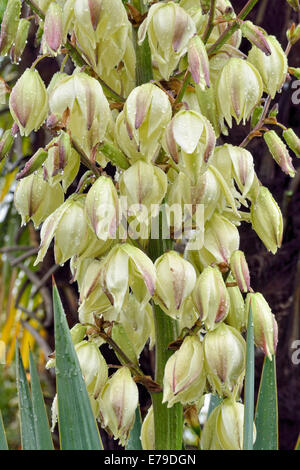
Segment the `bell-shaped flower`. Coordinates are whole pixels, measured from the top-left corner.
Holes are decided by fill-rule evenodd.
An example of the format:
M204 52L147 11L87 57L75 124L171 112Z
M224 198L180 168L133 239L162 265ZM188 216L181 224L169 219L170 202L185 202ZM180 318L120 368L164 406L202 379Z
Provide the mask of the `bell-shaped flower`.
M287 77L288 67L287 56L275 36L267 36L266 39L271 52L268 56L257 47L253 46L248 55L248 61L256 67L262 79L263 83L264 91L274 98L276 92L280 91Z
M207 266L203 271L198 278L192 293L192 297L194 305L201 319L204 323L206 329L211 330L215 328L219 322L223 321L228 313L230 304L229 296L220 270L216 267Z
M260 186L258 194L251 206L251 222L253 228L268 250L275 254L278 248L281 246L283 233L283 221L282 214L278 205L269 190L266 187Z
M203 344L205 360L205 367L208 379L214 392L221 396L231 396L241 386L245 372L246 350L246 344L244 339L240 333L234 328L227 325L222 322L219 326L205 335Z
M231 58L221 70L216 86L218 106L220 113L225 119L230 128L232 127L232 117L234 117L238 125L242 120L244 124L248 120L253 110L260 100L263 92L263 83L259 73L251 63L239 58Z
M235 251L239 249L239 241L240 243L239 233L237 227L224 216L216 212L205 225L204 236L204 243L202 248L197 251L189 250L189 243L186 248L188 257L192 262L200 271L205 267L215 263L220 264L224 263L228 265L230 260L231 254Z
M120 444L125 446L128 440L130 432L134 424L136 409L138 405L138 389L136 384L131 376L130 370L126 367L122 367L115 372L109 379L102 391L99 398L100 414L101 420L103 427L108 428L113 435L115 439L119 439Z
M116 238L116 233L119 223L119 203L117 191L111 178L104 176L100 176L92 186L88 192L85 205L86 214L91 228L95 233L99 239L104 241Z
M52 185L60 181L65 192L74 180L79 170L80 164L80 156L71 145L69 134L61 131L60 135L48 144L48 156L43 165L43 170L44 178Z
M204 220L205 222L210 219L215 211L219 204L220 198L222 194L222 189L215 175L211 170L211 166L209 166L206 172L201 175L197 183L197 185L192 188L192 198L193 204L203 204L204 208Z
M63 191L59 183L53 186L52 186L43 179L42 169L24 178L17 184L14 196L14 200L16 208L22 218L22 225L26 224L30 220L32 220L36 228L63 203L64 199Z
M124 107L124 111L120 113L116 121L115 133L117 143L132 163L138 160L143 160L150 162L156 158L161 146L161 139L165 128L172 116L172 108L167 94L159 88L151 83L147 83L136 88L131 92L127 99Z
M208 416L206 421L205 421L203 429L201 433L201 439L200 443L201 447L201 450L223 450L218 439L216 426L218 417L220 412L220 407L218 406L213 409L209 416Z
M141 250L127 243L114 246L103 261L103 269L101 273L100 283L104 291L111 299L111 303L118 314L122 309L130 288L137 300L141 304L141 308L144 308L154 294L156 279L156 274L154 266L149 257Z
M192 188L191 181L185 173L179 172L175 177L175 178L168 187L168 192L166 197L167 209L169 209L165 211L168 228L173 230L173 233L180 238L182 236L182 232L186 225L189 230L192 220L192 214L190 208L193 209L192 202Z
M80 295L79 310L78 309L79 317L79 321L84 324L87 323L94 324L94 315L102 315L104 319L110 321L117 320L118 316L112 304L111 298L107 296L102 287L100 281L103 265L99 260L86 258L80 262L78 266L73 266L73 275L78 283Z
M36 69L27 68L16 83L10 95L9 104L11 115L18 125L21 136L28 136L33 130L37 131L45 121L48 113L48 100L47 91L43 81Z
M227 183L231 186L230 182L233 177L242 194L242 198L246 197L250 190L253 182L255 173L254 168L254 163L252 154L247 150L243 148L229 144L226 144L222 146L216 147L214 155L211 162L221 172Z
M249 270L246 259L244 253L240 250L236 250L232 255L230 259L230 266L231 270L241 292L245 293L250 290L250 275Z
M225 322L230 326L241 332L245 330L247 325L247 318L245 308L245 304L244 299L238 286L228 286L227 289L229 295L230 301L230 305L228 314L226 317ZM229 283L230 282L234 282L234 278L230 275L227 279Z
M83 377L87 388L88 394L97 400L97 398L108 379L108 367L105 360L96 344L92 342L84 340L80 342L75 345L75 350L77 354Z
M188 404L194 403L202 397L206 381L206 375L204 367L204 361L203 346L198 336L187 336L180 347L168 360L165 367L163 383L163 403L167 403L168 408L172 407L175 403Z
M175 319L180 318L180 314L186 300L192 291L196 281L196 273L192 264L187 261L174 251L169 251L158 258L155 263L156 273L157 278L156 283L156 287L154 300L162 309L166 314Z
M148 240L151 227L151 218L156 217L163 199L167 190L168 183L166 174L158 167L140 160L135 163L123 173L119 181L120 195L120 202L122 206L122 212L126 217L128 225L128 234L133 239Z
M250 307L252 311L254 332L254 341L257 347L259 347L270 360L272 360L272 356L275 354L278 340L278 329L276 320L267 302L261 293L248 293L246 299L246 303L245 310L248 318Z
M219 50L215 51L211 58L209 63L210 67L210 78L213 89L216 85L220 74L223 68L231 58L245 59L247 57L240 50L235 47L231 45L226 43ZM204 96L204 93L203 93L198 96ZM201 108L201 102L200 105Z
M188 175L191 180L192 184L196 184L200 175L204 173L207 168L210 157L214 150L216 139L214 131L209 121L199 113L195 111L180 111L174 117L167 126L165 133L165 142L164 147L167 152L179 166L181 171Z
M63 12L61 6L55 2L51 2L48 8L45 16L44 27L44 34L42 40L43 53L49 53L54 56L60 53L60 49L62 44L63 38Z
M103 140L111 115L108 102L98 81L83 72L79 72L75 71L71 76L60 77L52 87L49 96L50 111L58 116L62 117L65 112L69 111L70 115L67 121L67 126L76 144L90 157L93 148Z
M126 196L128 207L141 204L147 207L147 209L151 207L151 204L160 204L165 196L167 189L167 175L158 167L143 161L138 161L125 171L122 175L119 182L120 192L121 196Z
M213 411L206 422L201 437L201 446L202 450L243 450L244 422L244 404L235 401L231 398L227 398L219 405ZM256 439L256 430L254 422L253 424L253 444Z
M187 52L188 45L190 38L196 34L196 27L194 22L190 16L180 6L173 2L159 3L151 6L146 18L139 28L138 34L139 44L143 42L147 33L153 62L156 64L163 79L168 80L170 76L177 66L181 57Z
M55 211L45 220L41 230L41 245L35 265L42 261L46 253L53 238L55 238L54 249L55 259L57 264L63 264L74 255L83 255L91 242L91 233L86 219L84 207L85 195L79 196L75 195L70 197ZM95 255L98 255L97 251L101 248L94 245L95 251Z
M128 297L120 314L119 320L123 327L134 349L136 356L139 357L148 339L151 338L151 342L150 346L153 346L154 328L154 322L152 308L149 303L143 308L134 296L131 293Z
M199 36L194 35L189 42L188 51L188 59L189 69L192 75L192 77L196 85L199 85L201 89L205 89L206 87L210 88L209 69L209 62L205 46Z
M74 14L74 31L78 45L93 68L106 83L118 93L125 91L121 89L125 82L122 72L124 68L126 76L134 74L135 62L135 54L131 37L131 27L124 4L121 0L93 0L92 2L88 0L76 0L73 2Z

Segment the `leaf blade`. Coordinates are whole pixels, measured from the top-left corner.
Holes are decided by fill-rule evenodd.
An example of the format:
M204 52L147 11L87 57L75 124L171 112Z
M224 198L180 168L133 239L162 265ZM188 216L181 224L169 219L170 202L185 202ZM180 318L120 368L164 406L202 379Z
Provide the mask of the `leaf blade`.
M133 427L130 433L129 439L126 448L126 450L143 450L142 448L140 436L141 436L141 432L142 422L140 408L139 406L136 410L135 418L135 422Z
M26 376L19 348L18 347L17 354L17 383L19 404L20 416L21 443L23 450L37 450L37 442L36 438L33 410L32 402L30 394L29 387Z
M245 387L245 396L244 419L244 427L243 450L253 450L253 430L254 408L254 370L255 366L254 347L254 336L253 321L252 308L250 303L248 319L247 337L246 352L246 364Z
M55 332L56 360L57 394L59 431L62 450L102 450L102 445L99 433L91 407L88 395L78 360L72 341L65 315L56 285L53 285L53 300Z
M53 444L50 429L43 397L39 379L36 367L33 358L31 350L29 352L30 375L31 379L31 383L32 401L34 418L36 438L37 442L37 446L39 450L53 450Z
M4 426L2 418L1 409L0 412L0 450L8 450L8 446L7 442L6 437Z
M273 360L271 361L265 356L261 377L261 379L257 401L255 417L255 421L257 433L256 441L254 447L255 450L278 450L278 408L277 397L276 374L276 365L275 356L273 356Z

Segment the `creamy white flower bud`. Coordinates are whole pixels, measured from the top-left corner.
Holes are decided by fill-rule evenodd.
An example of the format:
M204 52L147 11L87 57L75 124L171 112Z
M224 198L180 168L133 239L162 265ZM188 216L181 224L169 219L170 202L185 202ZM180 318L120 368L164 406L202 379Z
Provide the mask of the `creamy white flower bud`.
M180 59L187 51L189 39L196 33L195 24L192 19L180 6L173 2L167 3L159 3L151 6L148 13L147 17L141 25L138 32L139 44L143 42L147 33L153 61L157 64L161 76L167 81L171 74L178 64Z
M155 264L157 280L154 300L163 310L167 314L173 318L178 319L185 301L192 291L196 281L196 274L194 268L191 263L182 258L176 251L169 251L157 259Z
M99 399L101 421L103 426L109 429L113 434L115 439L119 439L120 444L125 446L128 440L130 431L133 426L135 418L135 412L138 405L138 389L136 384L131 376L130 370L126 367L122 367L112 375L102 390Z
M155 160L161 146L161 139L165 128L172 116L172 108L168 96L159 88L151 83L147 83L136 88L131 92L127 99L124 107L124 111L120 113L116 121L115 134L117 143L132 163L138 160L144 160L148 162Z
M230 302L229 297L224 280L220 271L217 267L207 266L200 275L197 281L192 294L193 302L199 314L200 318L204 323L207 329L214 329L226 316L228 314Z
M169 358L165 367L163 386L163 403L167 402L169 408L178 402L184 404L193 403L200 399L203 393L206 379L204 368L204 361L203 348L199 337L193 336L187 336L183 342L180 348Z

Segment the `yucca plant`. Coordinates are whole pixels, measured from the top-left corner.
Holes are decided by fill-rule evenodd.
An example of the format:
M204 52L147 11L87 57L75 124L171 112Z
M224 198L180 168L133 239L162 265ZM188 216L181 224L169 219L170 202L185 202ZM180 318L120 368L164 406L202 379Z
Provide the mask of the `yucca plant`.
M267 249L275 255L282 242L284 221L280 209L269 189L261 184L255 170L255 157L246 147L255 139L261 139L282 171L291 178L296 172L289 150L300 156L300 137L277 120L277 95L284 87L288 74L299 77L299 69L288 66L288 53L300 38L299 26L293 24L287 31L288 45L285 51L277 39L246 18L259 0L245 1L237 15L229 0L132 1L112 0L7 0L1 14L0 52L3 75L0 81L0 95L7 121L3 123L0 153L4 202L11 187L15 208L20 216L27 245L34 239L35 246L27 252L17 239L16 246L4 246L3 265L16 266L14 281L21 271L27 280L14 305L2 342L7 342L18 309L30 316L43 305L48 327L52 319L50 295L44 285L56 268L70 261L72 283L76 282L79 297L78 322L69 330L56 285L53 289L55 349L45 367L56 367L56 394L52 407L53 428L57 418L61 449L102 449L98 424L127 449L181 450L185 445L204 450L278 449L278 416L276 374L277 322L264 296L252 289L246 255L240 250L240 224L249 223ZM19 350L17 353L17 374L22 444L23 449L53 449L53 444L33 355L29 351L30 389ZM255 345L265 356L256 408L254 399ZM44 329L27 318L18 325L26 328L48 355ZM140 358L143 351L155 348L155 370L152 375L144 373ZM39 53L21 73L19 64L28 40L33 42ZM142 421L138 385L145 387L152 401ZM38 69L49 58L57 65L46 85ZM238 145L234 145L232 127L246 125L248 133ZM108 366L103 349L105 343L113 349L120 364ZM55 264L39 277L40 264L46 262L53 242ZM210 405L204 421L198 417L208 396ZM7 448L2 420L0 424L0 446ZM248 55L241 51L242 38L251 43ZM2 294L9 309L14 292ZM40 243L34 237L40 227ZM298 2L290 2L299 13Z

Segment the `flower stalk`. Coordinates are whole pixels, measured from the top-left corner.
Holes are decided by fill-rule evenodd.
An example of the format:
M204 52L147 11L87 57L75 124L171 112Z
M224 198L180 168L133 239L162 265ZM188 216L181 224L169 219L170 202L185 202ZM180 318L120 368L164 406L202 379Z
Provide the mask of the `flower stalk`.
M245 5L241 11L236 19L236 21L229 25L225 31L224 32L213 45L209 48L208 52L209 56L221 49L221 48L239 28L240 26L239 20L244 20L258 2L260 0L248 0L247 4Z

